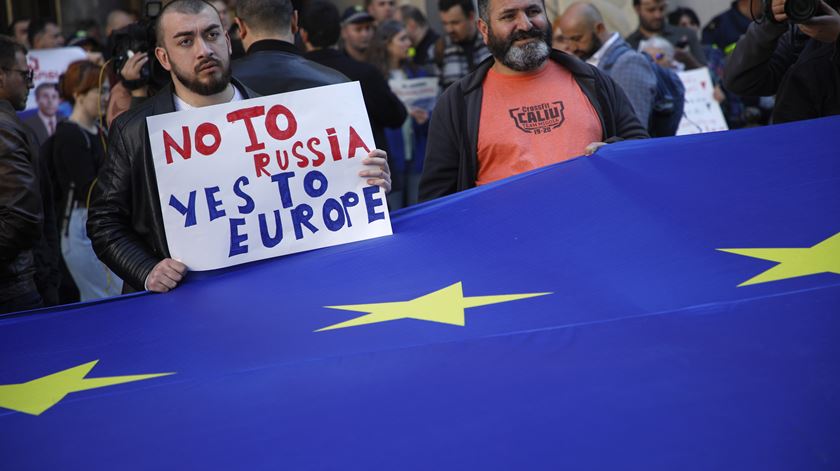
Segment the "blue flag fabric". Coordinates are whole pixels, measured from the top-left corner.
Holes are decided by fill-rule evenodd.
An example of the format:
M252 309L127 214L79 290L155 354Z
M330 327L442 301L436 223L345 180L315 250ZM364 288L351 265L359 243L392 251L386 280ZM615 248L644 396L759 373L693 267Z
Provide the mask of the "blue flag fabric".
M142 295L0 318L0 461L3 469L684 469L839 469L840 453L840 241L840 174L840 117L760 129L614 144L597 153L402 211L393 217L394 236L255 263L207 275L192 274L184 284L167 295Z

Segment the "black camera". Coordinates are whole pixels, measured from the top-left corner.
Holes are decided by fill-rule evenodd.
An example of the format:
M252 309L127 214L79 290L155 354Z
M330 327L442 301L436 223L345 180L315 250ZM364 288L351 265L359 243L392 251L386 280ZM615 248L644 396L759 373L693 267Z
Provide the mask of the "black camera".
M809 20L816 15L820 7L820 0L787 0L785 3L785 13L791 23L801 23ZM765 0L765 13L766 17L774 21L771 6L772 0Z
M140 21L129 25L113 32L111 38L112 47L111 49L114 71L119 74L125 64L134 54L146 52L153 56L153 51L155 43L153 22ZM155 57L150 57L148 62L144 65L140 73L141 80L148 81L150 74L150 65Z
M169 74L164 70L155 57L154 50L156 44L155 21L161 10L161 1L148 1L145 6L145 16L139 21L113 32L109 38L109 48L114 71L122 78L121 71L128 60L135 54L145 52L149 55L148 60L141 69L139 80L124 81L125 87L132 89L147 85L151 85L157 89L169 80Z

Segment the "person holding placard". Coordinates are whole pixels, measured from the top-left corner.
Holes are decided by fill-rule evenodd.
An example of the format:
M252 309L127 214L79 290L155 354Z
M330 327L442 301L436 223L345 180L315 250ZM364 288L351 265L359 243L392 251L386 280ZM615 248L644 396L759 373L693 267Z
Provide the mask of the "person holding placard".
M156 20L157 46L154 52L159 62L171 74L172 82L140 106L121 115L114 121L109 138L109 154L94 190L89 211L88 230L97 256L125 281L124 293L144 289L157 292L166 292L176 287L183 279L188 269L186 265L169 257L146 122L148 116L247 99L257 95L230 75L230 40L223 28L217 11L203 0L176 0L166 5ZM363 161L368 167L359 174L368 184L381 186L386 192L390 190L390 175L385 152L374 149Z
M405 104L410 114L401 127L385 129L385 134L394 164L395 178L394 190L388 198L389 206L392 210L417 203L420 173L428 135L428 119L432 107ZM392 81L403 81L431 76L427 69L414 65L409 56L411 41L403 24L393 20L386 20L378 26L368 51L368 62L376 66L385 79Z

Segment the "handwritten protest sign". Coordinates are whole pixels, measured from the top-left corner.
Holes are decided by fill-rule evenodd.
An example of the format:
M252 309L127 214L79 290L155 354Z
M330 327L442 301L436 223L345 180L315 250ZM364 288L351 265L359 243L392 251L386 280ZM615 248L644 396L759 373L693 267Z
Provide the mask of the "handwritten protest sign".
M402 79L393 79L389 80L389 86L394 93L403 103L409 110L413 108L420 108L425 110L430 113L434 107L438 92L438 79L435 77L422 77L424 78Z
M43 83L58 83L60 75L64 73L69 65L75 61L84 60L87 58L85 51L81 48L77 47L60 48L35 50L30 50L27 56L27 61L34 74L33 82L35 87ZM35 98L35 88L30 91L27 102L26 109L34 109L38 107Z
M678 127L677 135L684 135L729 130L719 104L714 98L714 86L708 68L700 68L692 70L679 72L678 74L685 87L685 102L684 115Z
M358 82L352 82L149 117L147 121L167 241L171 257L182 260L191 270L209 270L271 257L393 234L383 191L357 175L365 167L361 162L375 146Z

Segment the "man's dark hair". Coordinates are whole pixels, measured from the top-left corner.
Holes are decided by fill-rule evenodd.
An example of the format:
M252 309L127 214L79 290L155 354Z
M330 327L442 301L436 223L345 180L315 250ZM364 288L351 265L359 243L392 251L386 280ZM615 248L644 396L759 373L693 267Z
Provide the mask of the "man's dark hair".
M28 53L27 48L9 36L0 35L0 68L14 68L17 64L16 53L20 52L25 55Z
M25 46L24 46L12 38L4 35L0 35L0 68L9 69L14 68L17 64L16 57L16 53L19 52L26 55L28 51Z
M161 26L163 17L168 13L197 14L208 8L218 15L218 10L205 0L174 0L164 6L155 20L155 28L157 45L162 47L164 43L164 39ZM221 18L219 14L220 25L221 23Z
M680 7L675 10L668 15L668 23L673 26L678 26L680 19L684 16L688 16L691 22L699 27L700 23L699 18L693 9Z
M54 82L43 82L36 87L34 95L37 99L42 91L50 88L60 92L59 88L59 84Z
M480 19L489 24L489 4L490 0L477 0L479 16ZM545 5L545 0L540 0L543 8L543 12L547 15ZM442 0L440 1L446 1Z
M303 12L300 19L300 27L307 32L307 38L309 43L318 48L327 48L337 43L340 35L341 28L339 10L333 3L323 0L315 0L310 2Z
M414 21L418 26L423 27L428 25L427 19L421 10L411 5L403 5L399 7L403 23L410 19Z
M12 20L9 25L6 34L11 37L14 37L15 33L15 25L21 22L29 21L31 20L27 17L20 17Z
M438 0L438 9L440 12L444 12L456 6L460 6L462 9L465 16L469 16L469 14L475 11L472 0ZM488 0L484 0L486 4Z
M27 35L28 35L29 44L34 47L34 41L36 36L45 32L47 26L52 24L57 26L57 22L53 18L45 17L40 18L36 17L30 21Z
M264 33L275 33L288 34L291 30L291 22L294 9L291 0L238 0L236 4L236 16L246 23L245 24L257 31Z

